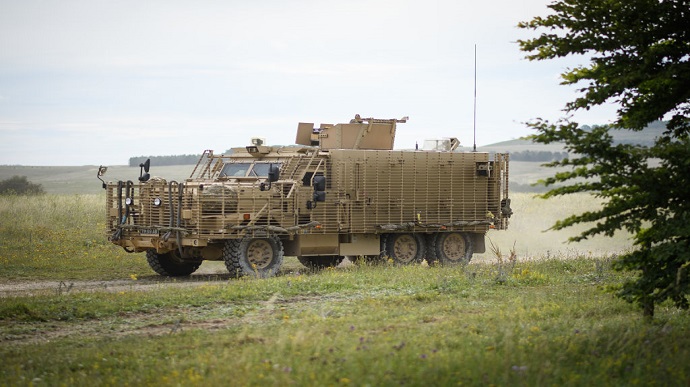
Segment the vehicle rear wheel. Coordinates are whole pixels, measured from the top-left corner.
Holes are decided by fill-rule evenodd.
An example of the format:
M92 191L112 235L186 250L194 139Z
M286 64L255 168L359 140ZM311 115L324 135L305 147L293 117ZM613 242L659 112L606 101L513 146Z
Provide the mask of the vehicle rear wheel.
M320 270L326 268L338 266L342 262L344 258L343 256L331 255L333 256L297 256L299 262L309 269Z
M165 253L157 253L155 249L150 249L146 251L146 256L148 264L154 271L160 275L173 277L180 276L188 276L197 270L201 264L201 262L193 262L185 261L179 256L179 252L175 250Z
M465 264L470 261L473 253L473 248L472 239L467 233L453 232L447 233L439 233L435 239L434 244L434 250L441 264L446 265Z
M386 237L384 246L386 255L398 265L405 265L417 263L421 263L424 258L425 250L425 242L423 237L418 234L388 234Z
M227 269L233 277L250 276L255 276L261 278L271 277L276 275L282 264L283 260L283 248L282 243L279 238L275 237L253 238L255 237L245 237L240 240L227 240L223 248L223 258Z

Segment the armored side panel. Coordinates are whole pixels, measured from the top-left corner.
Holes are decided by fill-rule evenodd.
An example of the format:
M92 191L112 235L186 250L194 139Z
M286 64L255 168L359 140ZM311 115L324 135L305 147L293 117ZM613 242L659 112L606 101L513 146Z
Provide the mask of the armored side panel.
M331 162L332 188L340 207L338 212L348 216L333 214L332 219L337 219L339 232L362 233L378 233L394 231L413 230L419 232L435 232L441 230L459 230L483 233L491 227L502 229L507 227L507 218L502 215L501 202L507 190L507 165L502 155L497 155L498 160L491 160L488 153L423 152L355 150L330 150Z

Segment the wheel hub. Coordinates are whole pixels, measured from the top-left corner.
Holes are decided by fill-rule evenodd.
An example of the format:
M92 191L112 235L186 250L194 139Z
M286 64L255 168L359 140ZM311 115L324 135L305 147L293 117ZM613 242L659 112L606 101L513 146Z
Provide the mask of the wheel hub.
M466 251L466 245L465 240L461 234L454 233L447 236L443 241L442 250L445 256L452 261L456 261L464 259Z
M400 261L404 263L408 263L414 260L415 256L417 255L418 249L416 241L414 237L410 235L404 235L397 237L394 243L393 249L396 258Z
M247 247L247 258L249 262L254 268L259 269L263 269L269 266L272 260L273 256L273 249L271 245L268 240L260 239L252 240Z

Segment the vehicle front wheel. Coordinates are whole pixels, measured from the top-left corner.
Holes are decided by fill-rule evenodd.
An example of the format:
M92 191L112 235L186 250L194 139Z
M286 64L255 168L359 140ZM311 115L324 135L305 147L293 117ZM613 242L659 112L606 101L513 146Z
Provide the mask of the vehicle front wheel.
M236 277L247 276L255 276L261 278L271 277L276 275L282 264L283 260L283 248L282 243L278 237L264 237L260 238L248 237L242 238L244 239L227 241L223 249L223 257L226 267L232 276Z
M154 271L160 275L173 277L182 276L188 276L197 270L200 266L202 262L195 262L185 261L179 256L179 252L175 250L165 253L157 253L155 249L150 249L146 251L146 256L148 264Z

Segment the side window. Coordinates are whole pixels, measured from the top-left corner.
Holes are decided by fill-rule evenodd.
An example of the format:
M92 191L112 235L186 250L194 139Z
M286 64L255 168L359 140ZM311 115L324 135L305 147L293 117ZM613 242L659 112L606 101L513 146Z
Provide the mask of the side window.
M317 172L316 174L313 173L315 172L306 172L305 175L302 180L303 180L303 186L310 186L312 178L315 174L317 176L321 176L325 175L321 172Z
M310 186L311 180L314 173L312 172L307 172L303 178L303 186Z

